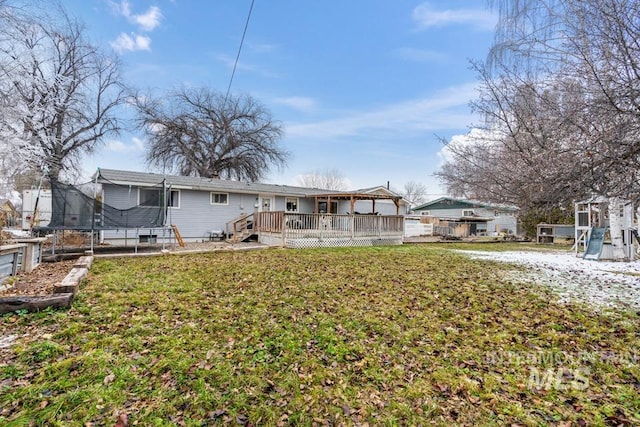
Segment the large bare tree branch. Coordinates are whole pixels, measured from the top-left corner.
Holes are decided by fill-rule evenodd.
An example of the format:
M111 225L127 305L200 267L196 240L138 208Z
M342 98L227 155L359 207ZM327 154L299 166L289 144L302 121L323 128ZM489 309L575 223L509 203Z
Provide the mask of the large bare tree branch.
M348 181L342 172L334 168L331 169L318 169L308 173L300 175L296 177L296 184L303 187L330 190L348 190Z
M3 30L0 43L0 134L3 138L0 150L13 152L14 163L20 171L31 169L45 171L50 180L57 180L64 173L73 175L83 154L93 152L107 135L117 133L121 128L116 109L126 102L126 91L120 75L120 65L117 58L106 55L86 40L84 27L59 7L54 7L54 15L37 14L36 8L19 8L0 5L0 19Z
M257 181L266 176L272 166L283 167L289 154L277 145L283 133L280 126L263 106L250 96L231 97L227 99L221 94L206 88L184 88L164 96L164 102L152 97L138 97L139 124L146 132L150 144L146 162L149 166L190 176L216 177L239 180Z

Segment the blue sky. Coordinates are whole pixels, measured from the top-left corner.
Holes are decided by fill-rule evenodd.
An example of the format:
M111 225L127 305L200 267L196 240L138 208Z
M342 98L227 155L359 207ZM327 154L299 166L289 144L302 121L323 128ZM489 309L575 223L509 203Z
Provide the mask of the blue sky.
M476 97L477 78L469 68L469 59L484 59L492 41L496 18L481 0L414 1L404 0L332 0L314 1L256 0L231 92L250 94L264 104L286 129L282 144L293 155L283 171L272 171L266 182L295 185L296 176L320 169L339 169L350 182L352 189L389 183L398 190L408 181L424 182L432 196L442 191L433 175L441 163L439 135L446 138L463 133L479 118L471 116L469 101ZM107 48L118 50L124 64L124 74L128 83L144 91L160 92L185 85L209 87L226 92L251 0L188 1L184 0L63 0L69 13L85 21L90 38ZM85 159L84 168L88 176L98 167L144 170L144 142L138 134L124 133L109 141L96 155Z

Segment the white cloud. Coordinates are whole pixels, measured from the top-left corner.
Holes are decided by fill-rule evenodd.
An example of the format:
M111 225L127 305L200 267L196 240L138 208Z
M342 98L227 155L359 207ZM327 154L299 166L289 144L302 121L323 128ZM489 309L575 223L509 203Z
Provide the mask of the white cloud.
M117 13L125 17L128 21L138 25L142 31L152 31L158 26L159 26L163 16L160 9L156 6L151 6L145 13L137 14L132 13L130 2L127 0L121 0L118 4L112 0L111 5Z
M438 52L430 50L411 48L401 48L397 50L397 54L402 58L408 60L418 62L434 62L441 63L446 61L447 57L445 54Z
M500 140L502 133L497 129L492 129L472 128L468 133L455 135L451 137L448 144L442 147L437 154L437 156L440 160L440 166L441 166L448 162L453 162L455 159L451 149L457 147L461 147L481 143L492 143L492 141Z
M453 9L437 10L427 2L416 7L413 12L413 19L418 25L419 29L423 29L435 27L441 27L453 24L468 24L478 29L489 30L493 30L497 22L497 16L484 9Z
M293 124L286 127L287 135L307 138L326 138L362 135L375 135L385 132L400 134L423 132L427 130L456 129L465 127L474 120L467 106L470 100L477 96L477 83L469 83L441 91L432 97L407 101L391 105L375 110L346 113L342 112L338 118L312 123Z
M133 137L132 140L133 143L137 151L143 151L144 149L144 141L141 139L137 137Z
M151 40L149 37L137 34L132 33L131 35L125 33L121 33L118 38L110 43L113 49L118 52L129 51L136 51L145 50L150 51Z
M133 21L139 25L143 30L147 31L151 31L157 27L160 23L162 16L160 9L155 6L151 6L145 14L132 15Z
M126 153L139 152L143 151L144 147L144 141L136 137L132 137L132 144L127 144L119 140L111 140L107 141L106 145L106 149L111 152Z
M316 102L313 98L307 97L302 97L292 96L294 97L276 98L274 101L275 103L287 106L295 110L306 112L312 111L316 106Z

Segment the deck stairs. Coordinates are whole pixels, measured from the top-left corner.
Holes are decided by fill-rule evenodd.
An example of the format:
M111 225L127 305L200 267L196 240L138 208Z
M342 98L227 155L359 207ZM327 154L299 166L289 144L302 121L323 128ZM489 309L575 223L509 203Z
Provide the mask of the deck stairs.
M255 226L254 213L249 214L244 214L231 221L227 222L226 227L227 243L237 243L246 241L256 235Z

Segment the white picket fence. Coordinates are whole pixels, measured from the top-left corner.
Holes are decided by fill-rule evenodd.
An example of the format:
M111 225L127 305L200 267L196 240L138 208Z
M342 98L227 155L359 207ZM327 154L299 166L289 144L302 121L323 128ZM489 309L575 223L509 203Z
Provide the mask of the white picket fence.
M432 236L434 233L434 228L433 224L426 224L416 221L410 221L406 220L404 228L404 237L425 236Z

